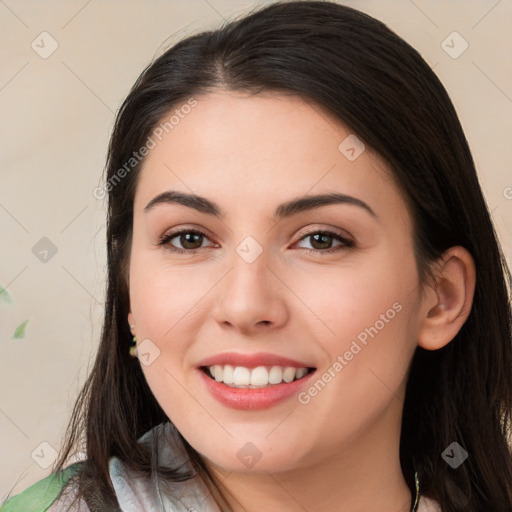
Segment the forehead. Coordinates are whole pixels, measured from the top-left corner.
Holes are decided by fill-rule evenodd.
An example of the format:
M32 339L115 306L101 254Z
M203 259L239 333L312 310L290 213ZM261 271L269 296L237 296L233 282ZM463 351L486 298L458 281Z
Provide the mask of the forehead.
M383 210L391 206L398 210L405 207L390 170L384 161L370 148L364 146L350 129L325 108L307 99L296 96L271 93L252 95L238 92L218 91L195 97L195 106L181 110L178 104L162 121L162 128L143 165L136 195L136 209L141 209L156 195L167 189L191 192L207 197L215 196L217 203L231 207L263 208L274 199L276 203L301 195L334 191L355 196ZM174 112L173 123L164 124Z

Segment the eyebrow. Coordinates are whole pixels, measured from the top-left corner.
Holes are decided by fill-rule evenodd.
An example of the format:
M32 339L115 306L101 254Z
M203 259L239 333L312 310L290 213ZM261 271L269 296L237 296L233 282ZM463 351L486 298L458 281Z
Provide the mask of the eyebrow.
M273 219L283 219L299 213L327 205L336 204L346 204L356 206L365 210L374 217L378 217L369 205L357 198L348 195L337 193L327 193L329 194L307 195L293 199L278 206L274 212ZM200 212L220 218L226 215L217 204L199 195L170 190L162 193L153 198L145 207L143 212L148 212L156 206L160 204L179 204L196 210Z

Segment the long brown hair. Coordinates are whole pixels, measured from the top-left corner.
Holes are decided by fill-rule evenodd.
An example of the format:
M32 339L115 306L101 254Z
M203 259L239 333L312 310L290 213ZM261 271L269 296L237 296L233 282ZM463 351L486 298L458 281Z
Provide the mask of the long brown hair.
M467 511L510 512L512 503L512 466L509 436L512 417L512 323L509 297L511 278L486 206L468 144L452 104L442 84L417 51L380 22L356 10L332 2L292 1L264 7L218 29L186 38L163 53L142 72L118 112L109 146L106 174L108 197L107 234L107 287L103 331L94 366L76 402L62 451L54 469L61 470L84 436L87 458L79 476L80 494L101 510L115 510L118 506L108 473L109 457L118 456L132 469L151 473L151 454L136 443L141 435L158 424L169 421L148 386L138 361L128 355L130 333L127 321L129 302L127 282L134 198L141 161L120 176L120 170L171 110L194 96L216 89L253 92L280 91L296 94L325 106L388 162L410 208L414 225L415 254L423 286L429 281L431 263L450 247L461 244L473 255L477 276L473 306L468 319L454 339L441 350L427 351L418 347L412 360L404 405L399 457L407 484L414 490L414 471L418 472L422 494L438 501L444 512ZM177 433L189 456L194 470L184 474L176 468L152 468L169 480L184 480L197 473L209 483L220 504L223 500L199 454ZM440 455L455 440L470 454L466 461L453 470Z

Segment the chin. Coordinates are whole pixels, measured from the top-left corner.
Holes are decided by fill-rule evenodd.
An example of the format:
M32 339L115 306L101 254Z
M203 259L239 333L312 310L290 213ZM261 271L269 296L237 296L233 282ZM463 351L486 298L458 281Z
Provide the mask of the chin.
M253 441L233 441L229 443L224 443L220 449L212 448L211 444L207 446L197 446L195 448L206 460L224 471L242 473L274 473L283 472L295 469L299 466L304 459L303 454L299 454L293 446L284 446L281 444L277 446L269 442L262 436L260 442L256 439ZM245 439L249 439L248 435Z

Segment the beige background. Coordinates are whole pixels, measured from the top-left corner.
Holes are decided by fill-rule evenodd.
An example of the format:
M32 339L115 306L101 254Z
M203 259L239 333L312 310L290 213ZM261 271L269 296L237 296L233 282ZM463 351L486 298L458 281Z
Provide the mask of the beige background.
M5 287L13 302L0 301L0 502L12 487L14 495L46 475L62 437L70 410L94 354L101 329L105 258L104 204L93 197L92 191L99 184L114 113L134 81L155 54L186 35L219 25L224 19L246 12L256 2L227 0L149 1L31 1L0 0L0 105L1 109L0 194L1 257L0 284ZM453 100L473 152L483 188L510 265L512 250L512 194L511 151L512 119L511 0L355 0L345 2L382 20L421 52L442 80ZM470 44L467 50L455 60L446 53L440 44L455 30ZM58 248L56 254L41 262L32 251L35 244L45 236ZM32 41L39 52L51 50L51 40L39 34L47 31L59 46L46 60L31 47ZM28 319L24 338L12 338L17 326ZM461 48L462 40L456 40L454 49Z

